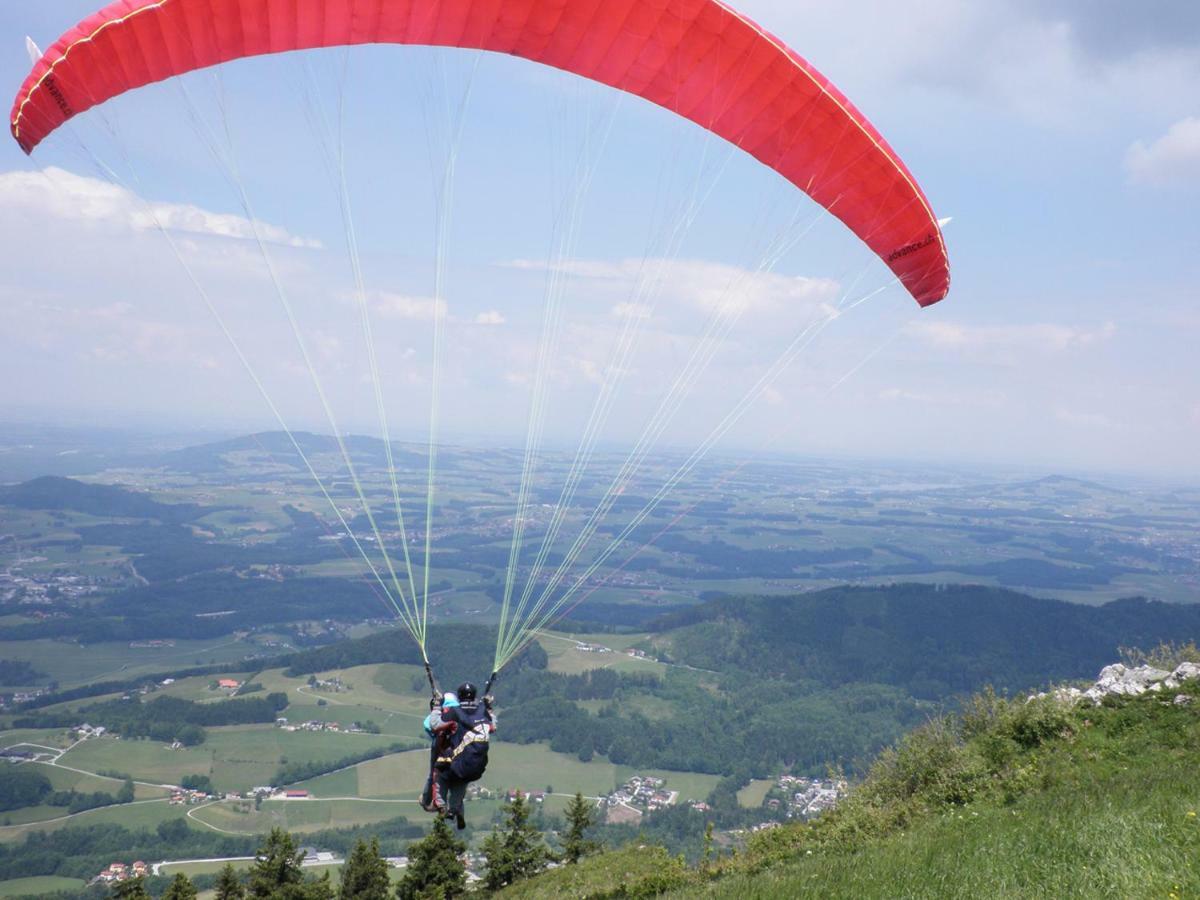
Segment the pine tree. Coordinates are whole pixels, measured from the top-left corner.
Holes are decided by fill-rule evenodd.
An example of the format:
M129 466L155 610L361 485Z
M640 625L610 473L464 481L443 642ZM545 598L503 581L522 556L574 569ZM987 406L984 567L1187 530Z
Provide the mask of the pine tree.
M567 829L563 837L563 860L568 863L577 863L582 857L599 849L599 843L586 839L586 831L596 824L591 805L583 797L581 793L577 793L566 808Z
M244 900L246 892L231 864L226 864L219 873L215 887L216 895L214 900Z
M111 896L120 900L150 900L150 896L145 887L145 879L141 876L119 882L113 887Z
M272 898L281 893L291 893L288 888L297 889L304 881L301 865L304 852L298 851L291 836L286 830L276 827L271 830L264 843L258 850L256 861L250 872L248 896L259 898Z
M313 881L308 881L299 888L290 892L285 892L282 896L288 900L295 898L299 900L335 900L336 894L330 876L328 868L320 878Z
M408 864L403 878L397 888L397 900L445 900L462 895L466 889L466 871L460 856L466 851L466 845L455 836L444 819L439 818L434 821L433 829L425 838L408 847Z
M198 896L198 891L188 877L182 873L178 872L162 896L162 900L195 900Z
M552 858L542 839L541 833L529 822L530 808L523 795L519 794L502 808L507 820L502 831L494 831L483 844L482 849L487 862L487 873L485 881L487 888L495 890L540 872Z
M340 900L389 900L391 888L387 864L380 854L378 838L374 838L369 846L365 841L359 840L342 868L340 888L338 895Z

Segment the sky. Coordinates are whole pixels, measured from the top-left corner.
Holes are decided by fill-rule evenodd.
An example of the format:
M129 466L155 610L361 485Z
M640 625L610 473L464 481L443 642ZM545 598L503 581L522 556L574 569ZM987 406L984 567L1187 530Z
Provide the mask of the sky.
M380 406L391 437L422 438L436 407L440 435L520 444L537 397L546 441L572 447L592 424L603 442L693 448L714 440L721 449L1022 465L1066 471L1136 472L1192 481L1200 477L1200 89L1200 6L1189 0L956 0L898 4L881 0L741 0L736 5L822 70L873 121L914 173L946 227L954 283L947 300L921 312L850 233L772 172L660 109L517 59L420 48L363 48L250 61L136 92L81 117L26 159L14 142L0 143L0 420L244 430L288 426L382 434ZM0 13L0 80L14 95L29 68L25 36L43 47L96 7L96 0L6 3ZM441 321L442 372L433 404L435 321Z

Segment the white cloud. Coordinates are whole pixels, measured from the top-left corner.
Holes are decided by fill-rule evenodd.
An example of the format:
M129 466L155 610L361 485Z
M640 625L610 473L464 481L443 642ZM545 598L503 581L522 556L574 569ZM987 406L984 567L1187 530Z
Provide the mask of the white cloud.
M373 311L386 318L425 321L433 321L437 315L446 316L447 306L444 300L437 300L431 297L413 296L380 291L371 295L370 303Z
M1200 184L1200 118L1188 117L1173 124L1164 135L1147 144L1139 139L1130 147L1125 160L1127 174L1133 183L1162 186L1178 184Z
M879 392L879 398L885 401L894 402L898 401L924 403L930 402L933 399L927 394L914 392L895 387L885 389Z
M598 385L602 383L604 379L601 365L592 359L571 357L568 361L571 368L585 381L591 384Z
M648 305L629 302L623 302L615 305L611 311L613 315L619 318L626 318L647 319L651 317L652 311Z
M476 315L473 320L474 324L484 326L497 326L506 324L506 318L499 311L493 310L489 310Z
M255 222L235 215L213 212L194 205L146 201L122 187L102 180L78 175L56 167L50 167L40 171L13 171L0 174L0 205L33 216L48 216L55 219L117 226L137 231L150 231L162 227L170 231L241 240L255 240ZM265 242L298 248L317 249L321 247L320 241L293 235L284 228L259 221L258 234Z
M788 399L786 394L778 388L774 386L768 386L763 392L762 399L768 406L775 407L780 407L785 405Z
M1061 352L1109 340L1117 333L1117 326L1112 321L1092 328L1045 323L997 326L973 326L941 320L914 322L906 329L917 338L934 346L948 349L973 351L985 349L1048 352Z
M63 306L25 301L5 306L0 325L26 337L29 342L58 357L61 363L64 356L124 365L141 363L214 369L218 363L191 331L181 325L147 317L145 313L129 302L118 301L91 308L84 306Z
M338 366L343 362L344 346L342 339L338 336L322 330L311 330L311 336L306 338L308 344L322 362L328 366Z
M551 270L606 284L619 293L635 300L624 300L611 307L615 315L648 318L654 313L653 302L659 296L672 303L735 316L748 312L765 313L776 312L785 307L825 307L837 298L841 285L832 279L785 275L751 270L723 263L694 259L630 259L611 261L579 259L567 260L552 265L526 260L508 262L509 267L527 270Z
M1113 428L1115 423L1105 414L1060 408L1055 411L1055 416L1057 420L1073 427L1096 428Z

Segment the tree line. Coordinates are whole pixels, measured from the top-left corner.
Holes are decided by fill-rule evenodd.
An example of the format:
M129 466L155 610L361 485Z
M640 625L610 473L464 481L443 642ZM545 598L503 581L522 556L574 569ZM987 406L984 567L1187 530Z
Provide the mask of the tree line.
M379 747L348 755L335 760L315 760L304 762L284 762L273 777L272 784L279 786L293 784L388 755L415 749L422 745L411 743L396 742L384 747Z
M63 807L71 814L99 807L132 802L134 798L134 786L132 780L126 779L116 794L104 791L82 792L71 790L55 790L48 776L27 765L17 767L9 766L0 767L0 812L40 805Z
M304 854L293 836L282 828L275 828L256 844L253 863L241 874L229 863L214 877L191 879L181 873L169 878L136 878L115 884L108 896L133 900L195 900L201 888L211 888L217 900L452 900L467 893L466 844L457 837L444 818L437 818L428 833L407 847L407 863L400 878L393 882L379 837L356 837L335 880L327 871L318 877L307 874L303 866ZM553 862L571 866L601 847L589 836L597 821L594 807L578 793L568 806L565 825L557 835L558 849L551 849L542 833L531 822L531 806L520 793L504 804L501 825L484 841L481 850L484 861L483 886L491 892L537 875Z
M227 700L217 703L203 703L162 695L144 703L135 695L82 707L77 711L57 712L36 712L17 718L14 723L15 728L56 728L71 727L85 721L94 725L101 725L124 738L147 738L168 743L177 741L189 747L203 743L206 738L205 727L247 724L273 723L289 701L284 692L272 692L263 697Z

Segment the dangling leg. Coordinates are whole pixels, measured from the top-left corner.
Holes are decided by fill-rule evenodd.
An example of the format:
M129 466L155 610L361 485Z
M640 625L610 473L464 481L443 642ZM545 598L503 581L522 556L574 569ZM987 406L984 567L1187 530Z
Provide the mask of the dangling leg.
M435 810L443 814L447 813L447 799L450 787L449 780L451 776L449 766L434 769L433 793L432 804Z
M419 801L421 808L427 812L435 812L435 799L438 795L436 783L436 776L437 748L436 743L431 747L430 760L430 771Z
M421 794L419 802L422 809L427 812L432 812L436 809L433 804L436 788L436 784L433 770L431 769Z
M446 803L447 815L454 815L457 829L461 830L466 827L464 805L468 782L458 778L451 778L447 794L445 798Z

